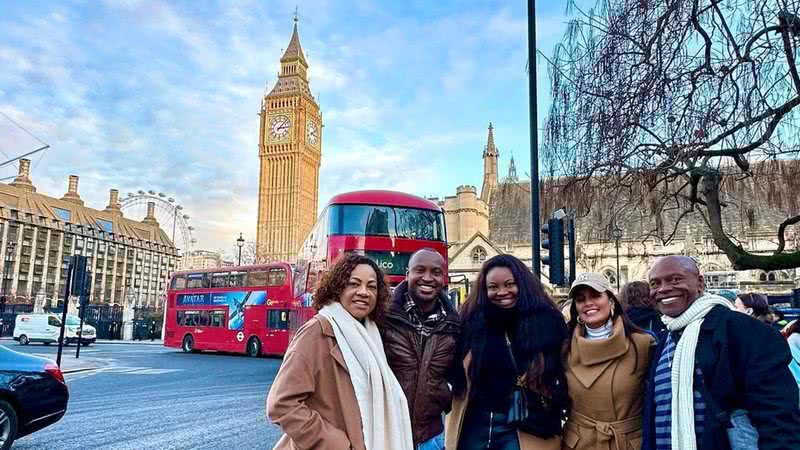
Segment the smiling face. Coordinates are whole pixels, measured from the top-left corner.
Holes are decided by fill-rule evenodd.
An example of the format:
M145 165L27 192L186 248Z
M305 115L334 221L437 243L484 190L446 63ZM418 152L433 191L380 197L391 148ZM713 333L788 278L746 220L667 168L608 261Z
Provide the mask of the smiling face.
M439 253L427 250L423 250L414 254L410 260L407 273L408 287L410 293L415 302L424 309L424 307L432 303L438 296L444 285L445 262L443 258Z
M339 300L342 305L352 316L358 320L362 320L368 316L375 308L377 300L378 283L376 274L372 267L366 264L360 264L355 267L340 296Z
M665 257L658 261L650 271L649 276L650 295L655 302L658 310L663 314L670 317L680 316L698 298L704 294L704 280L697 267L691 259L684 257Z
M613 304L606 292L599 292L592 288L587 286L582 286L574 291L573 298L578 314L579 322L583 322L588 328L598 328L605 324L609 319L613 308Z
M494 267L487 273L486 278L487 294L488 298L495 306L506 309L512 308L516 305L518 298L518 286L510 269L506 267Z

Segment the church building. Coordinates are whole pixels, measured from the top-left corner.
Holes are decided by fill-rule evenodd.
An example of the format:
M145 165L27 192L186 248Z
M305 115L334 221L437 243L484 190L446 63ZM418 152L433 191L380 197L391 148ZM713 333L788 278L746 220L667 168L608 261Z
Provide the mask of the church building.
M800 272L793 270L766 272L758 270L734 272L728 259L714 244L710 231L699 214L690 214L683 218L672 240L664 239L672 231L668 226L678 221L677 213L652 211L643 205L642 211L615 219L622 232L622 238L615 240L608 226L609 219L614 213L614 201L598 193L591 202L591 208L579 212L576 225L577 245L577 272L598 272L604 274L614 286L633 280L645 280L648 271L657 258L666 255L686 255L695 259L703 270L708 288L752 290L775 293L789 293L797 282ZM458 187L454 196L434 200L445 210L449 245L449 274L456 280L474 280L484 261L498 254L511 254L532 266L530 181L518 178L513 156L509 161L506 177L498 177L498 162L501 154L495 143L495 128L489 123L487 140L483 150L483 180L480 192L473 186L463 185ZM800 161L773 161L754 165L754 170L770 173L770 183L755 182L753 178L739 180L722 193L735 199L724 211L725 230L752 252L767 253L776 250L775 230L784 217L800 214L800 202L794 200L789 181L800 177ZM540 215L543 221L558 208L576 206L577 200L565 198L556 186L559 180L543 178ZM800 234L790 230L787 234L787 244L800 249ZM542 280L546 286L550 286L545 265Z

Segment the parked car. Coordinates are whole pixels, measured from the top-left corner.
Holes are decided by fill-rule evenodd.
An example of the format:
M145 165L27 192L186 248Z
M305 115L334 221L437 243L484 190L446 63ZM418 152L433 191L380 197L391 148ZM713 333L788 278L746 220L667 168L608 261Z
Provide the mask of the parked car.
M69 394L62 372L56 364L51 360L16 352L0 345L0 450L9 450L15 440L39 430L60 420L66 412Z
M16 319L13 338L23 345L33 342L41 342L47 345L53 343L57 343L60 335L61 321L61 317L57 314L19 314ZM77 343L79 335L83 334L81 341L82 345L87 346L96 341L96 331L94 327L85 323L80 331L80 320L77 316L71 315L67 315L65 333L65 344Z

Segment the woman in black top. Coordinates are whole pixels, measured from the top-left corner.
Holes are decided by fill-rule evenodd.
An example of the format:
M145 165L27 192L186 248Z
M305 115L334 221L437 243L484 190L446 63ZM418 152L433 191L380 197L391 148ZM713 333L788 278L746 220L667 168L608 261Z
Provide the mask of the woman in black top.
M469 298L461 310L463 340L458 365L453 372L453 403L446 427L446 448L460 450L484 449L501 450L560 449L560 436L541 437L519 432L508 424L507 415L511 402L512 392L520 377L524 376L528 387L556 405L568 404L565 376L560 356L562 346L567 336L567 329L562 315L543 289L542 285L519 259L509 255L500 255L487 260L479 274ZM563 415L556 407L554 415Z

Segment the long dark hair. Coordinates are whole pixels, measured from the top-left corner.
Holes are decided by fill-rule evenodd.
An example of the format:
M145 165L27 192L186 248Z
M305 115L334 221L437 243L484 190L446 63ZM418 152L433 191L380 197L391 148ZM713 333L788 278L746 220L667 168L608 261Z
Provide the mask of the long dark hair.
M625 337L630 340L633 333L647 333L645 330L635 324L629 319L621 302L617 298L613 292L609 291L604 291L608 296L609 300L613 302L613 316L622 320ZM576 302L573 300L570 307L570 319L567 325L569 338L564 346L563 356L565 360L571 351L572 338L579 324ZM632 346L636 355L634 368L632 373L636 373L638 362L638 351L635 345ZM587 286L588 290L592 288Z
M517 301L515 309L517 315L516 328L509 331L516 362L519 368L527 367L526 374L529 386L545 395L557 395L557 389L566 387L566 380L560 356L560 350L567 335L567 329L562 315L545 291L540 283L522 261L510 255L498 255L486 261L480 271L469 296L461 311L463 333L460 358L456 358L457 370L453 382L454 393L458 396L462 396L466 389L466 376L464 372L462 362L468 352L472 356L468 376L473 380L477 379L483 357L487 334L487 310L490 305L487 288L486 276L493 268L504 267L511 271L518 289Z
M315 290L311 305L317 312L324 306L333 302L338 302L353 271L357 266L363 264L368 265L376 272L377 285L376 306L368 317L377 324L382 324L386 313L390 297L390 292L384 273L373 260L363 255L348 253L338 259L335 263L320 279Z

